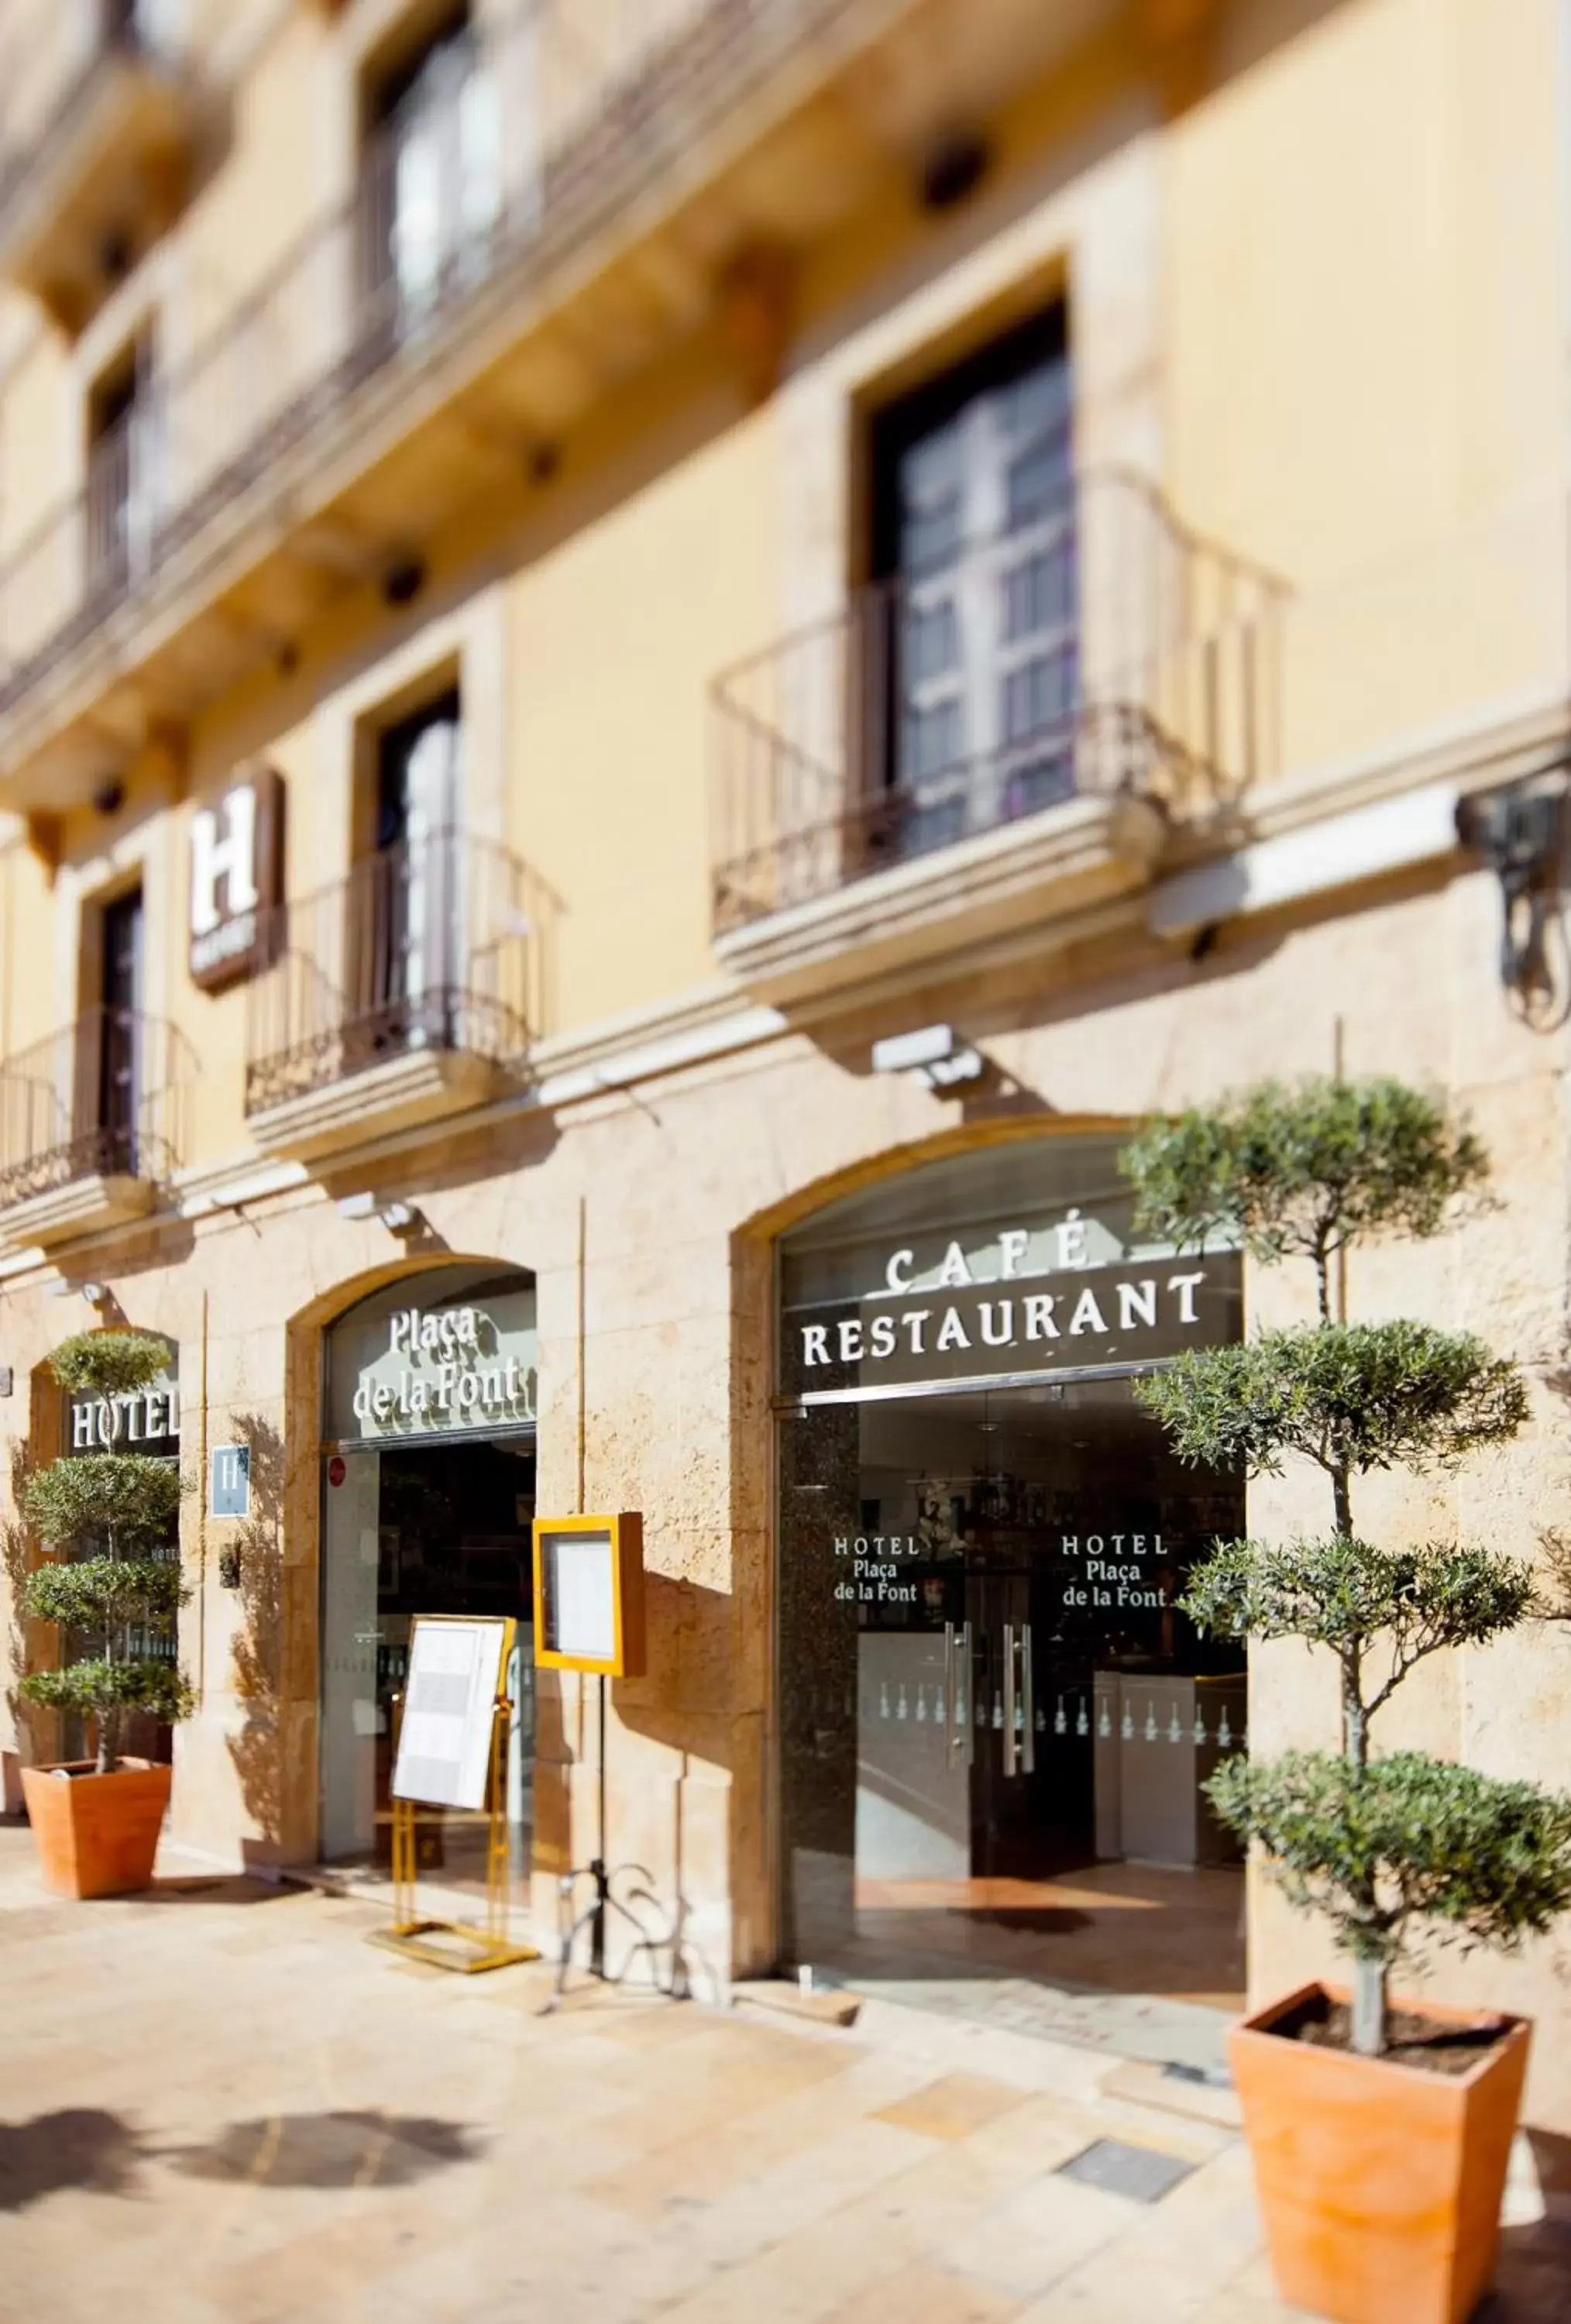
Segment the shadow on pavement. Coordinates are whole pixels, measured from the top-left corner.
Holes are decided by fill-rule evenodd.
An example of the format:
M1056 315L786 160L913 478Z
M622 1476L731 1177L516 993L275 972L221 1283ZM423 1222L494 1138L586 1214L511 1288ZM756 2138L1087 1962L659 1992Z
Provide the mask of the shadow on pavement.
M143 1904L257 1904L300 1894L298 1886L243 1873L156 1877L151 1886L120 1901Z
M1534 2222L1506 2226L1502 2230L1492 2289L1477 2310L1476 2324L1546 2324L1571 2314L1571 2139L1529 2126L1524 2134L1532 2151L1534 2171L1546 2215Z
M157 2159L189 2177L234 2183L328 2189L407 2187L445 2167L477 2160L481 2149L467 2127L433 2118L395 2116L371 2110L273 2116L235 2124L213 2142L191 2147L160 2149Z
M138 2135L121 2116L100 2109L69 2108L42 2115L19 2124L0 2123L0 2213L19 2210L50 2194L69 2190L117 2195L129 2193L143 2153Z

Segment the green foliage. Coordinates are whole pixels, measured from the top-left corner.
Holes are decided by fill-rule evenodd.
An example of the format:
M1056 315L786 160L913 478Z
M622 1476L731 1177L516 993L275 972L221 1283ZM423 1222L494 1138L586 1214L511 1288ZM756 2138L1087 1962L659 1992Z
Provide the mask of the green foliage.
M1533 1611L1536 1588L1527 1563L1476 1547L1438 1542L1389 1552L1354 1537L1335 1536L1277 1545L1248 1540L1220 1544L1193 1577L1180 1605L1198 1627L1222 1637L1274 1638L1294 1637L1333 1648L1389 1630L1394 1646L1415 1658L1431 1637L1437 1643L1483 1643L1516 1625Z
M1516 1367L1469 1335L1448 1334L1426 1324L1402 1321L1372 1325L1342 1324L1268 1332L1245 1343L1187 1351L1137 1386L1137 1395L1165 1425L1180 1457L1191 1463L1242 1467L1251 1475L1280 1473L1280 1453L1289 1450L1345 1475L1402 1466L1416 1470L1452 1467L1477 1449L1510 1440L1528 1416L1527 1393Z
M114 1771L125 1716L137 1711L171 1721L188 1716L193 1703L189 1691L174 1663L146 1651L148 1637L169 1637L186 1595L177 1559L169 1554L184 1486L176 1463L145 1454L108 1451L58 1459L28 1478L21 1498L28 1524L47 1545L64 1553L24 1576L21 1602L29 1618L57 1626L73 1645L87 1633L93 1649L63 1669L29 1673L20 1689L28 1701L90 1717L97 1726L98 1771ZM162 1376L170 1359L165 1342L149 1334L125 1331L81 1333L62 1342L50 1359L56 1377L66 1390L110 1397L141 1392Z
M1483 1644L1529 1617L1537 1605L1533 1574L1527 1563L1472 1546L1436 1542L1389 1552L1353 1536L1334 1536L1279 1545L1246 1540L1220 1544L1194 1573L1179 1605L1202 1631L1230 1638L1295 1638L1360 1657L1382 1637L1390 1652L1389 1674L1365 1707L1366 1716L1375 1711L1416 1663L1441 1648L1463 1643Z
M171 1558L127 1559L90 1558L72 1562L46 1563L27 1577L23 1591L24 1609L29 1618L75 1628L100 1630L106 1625L136 1621L159 1623L173 1617L190 1593L182 1582L179 1564Z
M1387 1965L1400 1953L1410 1923L1418 1922L1441 1940L1511 1949L1528 1935L1543 1932L1571 1904L1571 1800L1414 1753L1397 1754L1358 1769L1339 1755L1292 1752L1265 1766L1238 1757L1224 1764L1206 1787L1219 1816L1243 1838L1262 1846L1289 1899L1331 1919L1343 1947L1355 1960Z
M1394 1231L1422 1240L1442 1231L1465 1200L1483 1201L1487 1160L1479 1141L1430 1098L1395 1083L1315 1081L1248 1088L1213 1109L1149 1125L1124 1155L1141 1225L1184 1248L1225 1238L1263 1262L1299 1254L1314 1265L1321 1320L1317 1328L1265 1332L1246 1344L1188 1352L1136 1388L1187 1462L1276 1475L1289 1452L1317 1463L1331 1484L1335 1533L1280 1546L1250 1540L1223 1543L1192 1572L1183 1606L1200 1628L1234 1638L1298 1638L1335 1654L1340 1672L1342 1754L1289 1753L1272 1764L1230 1760L1206 1787L1223 1821L1261 1849L1294 1904L1326 1914L1355 1964L1354 2043L1372 2052L1382 2046L1385 1973L1415 1922L1465 1942L1511 1946L1571 1906L1571 1800L1412 1754L1370 1757L1368 1722L1419 1661L1446 1646L1483 1644L1541 1611L1525 1561L1444 1541L1386 1551L1357 1536L1351 1481L1372 1471L1449 1469L1477 1450L1510 1442L1529 1417L1521 1375L1476 1339L1408 1321L1370 1325L1331 1322L1331 1260L1364 1238Z
M49 1363L60 1385L70 1392L90 1392L105 1397L139 1393L160 1379L170 1361L169 1349L162 1339L131 1330L80 1333L61 1342L51 1353Z
M1121 1164L1136 1188L1138 1219L1144 1227L1187 1248L1215 1239L1242 1242L1252 1257L1270 1262L1295 1253L1311 1258L1322 1270L1332 1255L1369 1236L1392 1231L1424 1240L1445 1230L1458 1198L1481 1193L1488 1169L1483 1148L1468 1128L1451 1125L1440 1103L1389 1078L1358 1083L1315 1077L1289 1085L1270 1081L1243 1089L1210 1108L1150 1123L1127 1148Z
M171 1462L143 1454L106 1452L58 1460L29 1479L24 1494L25 1515L45 1541L59 1545L110 1542L116 1553L129 1556L162 1545L177 1517L182 1489L179 1471Z
M128 1711L143 1711L171 1724L189 1716L194 1704L190 1690L175 1665L148 1657L114 1660L100 1656L80 1660L64 1669L31 1673L20 1682L19 1692L28 1701L94 1719L103 1727L117 1722Z

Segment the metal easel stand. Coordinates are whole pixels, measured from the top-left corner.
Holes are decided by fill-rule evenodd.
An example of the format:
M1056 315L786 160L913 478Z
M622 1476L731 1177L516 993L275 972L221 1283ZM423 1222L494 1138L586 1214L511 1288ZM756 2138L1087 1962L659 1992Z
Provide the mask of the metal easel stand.
M392 1813L393 1927L370 1933L367 1941L430 1965L467 1975L539 1959L538 1948L509 1941L509 1855L503 1774L504 1763L504 1741L512 1704L503 1697L494 1706L485 1925L419 1917L416 1902L416 1845L418 1803L395 1797Z
M661 1910L648 1869L634 1863L610 1868L597 1857L587 1866L567 1873L559 1882L559 1897L569 1903L579 1883L587 1878L595 1885L589 1900L575 1917L563 1941L553 1992L541 2014L552 2014L565 2000L578 1939L587 1927L590 1932L588 1974L599 1982L624 1987L634 1962L646 1955L651 1964L652 1990L670 1999L691 1999L693 1988L688 1973L685 1927L688 1907L679 1896L668 1931L653 1934L632 1904L642 1904ZM639 1933L616 1973L608 1972L605 1962L605 1941L609 1914L615 1913ZM613 1884L622 1875L637 1875L642 1885L629 1892L627 1901L615 1894ZM670 1954L670 1978L662 1983L657 1968L661 1953Z

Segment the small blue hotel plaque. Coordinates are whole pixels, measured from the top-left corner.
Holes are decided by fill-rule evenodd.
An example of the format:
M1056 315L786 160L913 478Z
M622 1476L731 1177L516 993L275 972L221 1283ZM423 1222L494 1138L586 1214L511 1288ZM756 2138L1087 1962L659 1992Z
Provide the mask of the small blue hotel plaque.
M247 1518L250 1512L250 1445L243 1444L213 1447L210 1456L209 1515L216 1517Z

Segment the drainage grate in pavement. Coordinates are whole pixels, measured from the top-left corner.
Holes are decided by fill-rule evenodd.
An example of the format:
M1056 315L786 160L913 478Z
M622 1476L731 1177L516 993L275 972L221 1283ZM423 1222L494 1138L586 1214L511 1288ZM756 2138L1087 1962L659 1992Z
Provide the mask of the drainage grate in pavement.
M1145 2203L1155 2203L1194 2172L1196 2164L1177 2155L1112 2139L1098 2139L1058 2168L1057 2174Z

